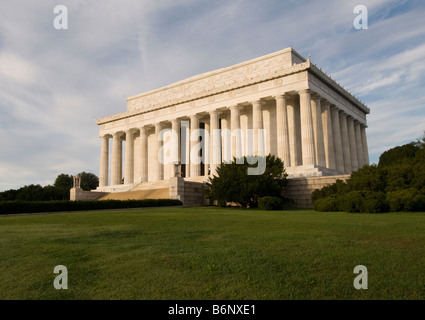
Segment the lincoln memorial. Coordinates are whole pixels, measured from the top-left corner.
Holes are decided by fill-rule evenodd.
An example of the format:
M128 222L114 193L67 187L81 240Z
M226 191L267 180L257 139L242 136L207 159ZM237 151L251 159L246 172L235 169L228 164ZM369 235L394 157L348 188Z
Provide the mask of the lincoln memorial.
M187 181L202 182L215 172L220 163L244 156L262 156L270 153L283 159L289 178L330 176L349 174L369 163L366 133L367 123L366 116L371 110L313 64L291 48L280 51L232 66L197 75L162 88L127 98L127 111L97 120L99 126L101 143L99 187L96 191L109 192L127 192L141 184L164 181L179 175Z

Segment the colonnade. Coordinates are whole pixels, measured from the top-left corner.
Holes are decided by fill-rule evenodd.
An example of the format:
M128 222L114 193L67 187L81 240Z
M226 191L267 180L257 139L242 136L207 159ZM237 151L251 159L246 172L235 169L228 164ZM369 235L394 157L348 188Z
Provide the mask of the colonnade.
M238 158L245 155L265 155L271 152L282 159L286 168L297 167L312 167L325 168L337 174L350 174L369 162L365 123L349 115L340 108L308 89L284 94L270 98L251 101L199 113L188 116L116 132L102 136L99 187L129 184L151 180L164 180L164 140L160 135L168 130L172 132L169 142L171 163L185 163L183 176L188 177L215 174L218 166L224 161L230 161L234 157ZM265 109L273 114L264 119ZM136 150L134 142L136 136L140 141ZM153 143L148 143L149 135L154 135ZM110 158L109 143L112 138L112 153ZM149 155L153 155L156 161L148 161ZM123 161L123 141L125 141L125 153ZM136 162L138 166L137 177L135 171ZM109 157L112 163L109 167Z

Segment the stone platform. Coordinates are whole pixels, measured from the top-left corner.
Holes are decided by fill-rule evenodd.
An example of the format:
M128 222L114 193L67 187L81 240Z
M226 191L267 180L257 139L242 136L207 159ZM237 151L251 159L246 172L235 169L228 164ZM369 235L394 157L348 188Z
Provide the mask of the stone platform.
M174 177L167 180L155 182L144 182L132 187L129 191L121 192L103 192L95 191L89 192L80 190L71 189L71 200L106 200L110 199L119 200L128 200L133 199L137 200L146 199L177 199L182 201L185 206L198 206L209 205L210 201L204 196L203 191L207 176L188 179ZM292 177L288 179L287 189L285 195L294 200L296 208L313 208L311 197L311 193L315 190L334 183L338 180L347 180L351 175L325 175L323 176L299 177Z

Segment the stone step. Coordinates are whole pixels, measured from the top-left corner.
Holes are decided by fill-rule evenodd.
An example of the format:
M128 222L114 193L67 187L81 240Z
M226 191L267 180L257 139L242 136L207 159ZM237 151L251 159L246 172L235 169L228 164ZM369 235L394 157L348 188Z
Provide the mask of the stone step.
M169 181L167 180L162 180L160 181L148 182L144 182L140 183L129 190L130 192L133 191L139 191L157 189L162 189L169 188Z
M122 192L111 193L99 199L100 200L132 200L155 199L169 199L169 188L161 188L159 189L154 189L134 191Z

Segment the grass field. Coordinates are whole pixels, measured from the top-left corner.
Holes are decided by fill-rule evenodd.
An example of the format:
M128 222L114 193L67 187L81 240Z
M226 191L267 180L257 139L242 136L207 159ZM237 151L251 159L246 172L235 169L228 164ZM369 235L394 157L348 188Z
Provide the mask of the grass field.
M322 213L311 211L284 211L278 212L212 208L168 208L65 213L44 215L0 217L0 299L190 299L391 299L425 299L425 213L356 214L340 213ZM368 290L356 290L353 285L354 269L359 264L368 268ZM56 276L53 271L58 264L68 268L68 290L56 290L52 284Z

